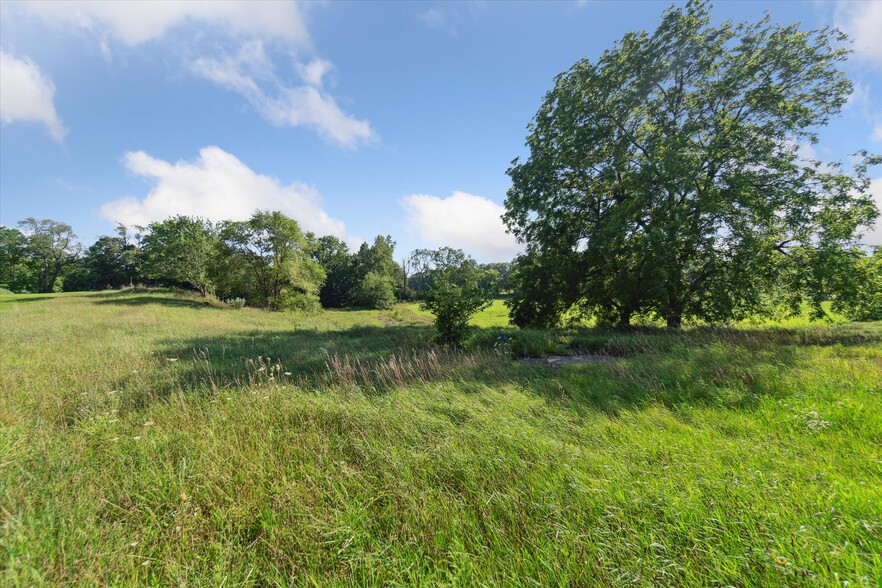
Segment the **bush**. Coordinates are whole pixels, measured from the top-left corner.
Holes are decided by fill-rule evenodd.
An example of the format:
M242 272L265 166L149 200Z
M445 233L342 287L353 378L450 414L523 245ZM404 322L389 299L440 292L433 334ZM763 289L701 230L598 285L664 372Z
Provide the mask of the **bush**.
M380 309L388 309L392 308L396 300L394 292L394 286L392 280L387 276L378 272L372 271L367 273L357 287L354 295L353 302L357 307Z
M228 307L236 309L240 309L244 307L246 303L246 299L239 297L235 297L233 298L229 298L223 301Z
M322 309L318 295L304 292L292 291L283 293L276 308L278 310L285 310L308 313L315 313Z
M468 321L472 315L491 305L491 297L488 291L482 287L481 280L483 273L471 259L460 266L437 272L434 278L432 287L426 295L421 307L435 314L435 323L441 343L457 344L462 341L468 330Z

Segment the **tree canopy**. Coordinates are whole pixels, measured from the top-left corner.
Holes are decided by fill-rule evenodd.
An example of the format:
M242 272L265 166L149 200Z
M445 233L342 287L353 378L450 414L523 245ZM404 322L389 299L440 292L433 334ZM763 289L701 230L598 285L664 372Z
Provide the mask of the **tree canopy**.
M35 272L38 278L38 292L44 293L53 292L56 286L56 282L61 275L66 266L76 259L82 248L71 226L67 224L49 219L43 219L39 220L32 217L28 217L18 223L26 238L25 252L35 267Z
M819 313L821 301L849 294L838 290L849 282L835 278L860 261L859 228L871 224L878 214L870 196L866 168L880 160L859 152L855 169L846 173L841 165L802 160L798 146L817 142L816 131L841 110L853 87L838 66L847 58L843 34L831 29L801 31L797 25L781 26L769 21L711 24L710 6L698 0L666 11L656 32L630 32L595 62L583 59L558 77L528 129L529 159L514 161L508 172L513 184L506 197L505 223L526 248L513 269L519 292L511 302L513 319L520 324L554 324L565 310L574 308L608 323L627 325L635 315L654 315L677 328L685 318L724 323L784 302L794 309L809 301Z
M278 212L256 211L248 221L231 221L223 224L220 232L222 267L217 273L230 283L226 288L236 295L238 288L253 305L272 308L311 309L319 307L318 295L325 278L323 267L311 259L310 245L296 221Z
M179 215L160 222L154 222L149 225L147 234L143 240L143 263L145 276L152 279L164 279L183 285L195 288L205 297L214 286L210 275L211 261L216 248L217 238L214 228L210 223L201 219Z

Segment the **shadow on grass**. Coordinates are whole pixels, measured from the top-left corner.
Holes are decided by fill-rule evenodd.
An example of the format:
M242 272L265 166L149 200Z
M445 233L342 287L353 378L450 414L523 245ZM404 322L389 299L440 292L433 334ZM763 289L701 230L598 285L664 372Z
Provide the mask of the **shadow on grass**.
M207 300L192 299L176 297L162 297L146 295L140 296L134 296L130 294L125 296L107 297L94 303L101 305L135 306L154 305L183 308L192 308L196 309L207 308L213 308Z
M751 411L764 396L786 397L795 392L791 377L795 370L816 369L810 348L836 345L872 349L882 344L882 325L850 325L846 327L790 329L695 329L678 333L651 331L612 333L586 329L571 336L571 350L578 351L588 342L595 352L610 351L616 359L555 369L502 356L491 346L499 329L483 329L468 351L438 349L432 342L433 329L421 326L357 327L342 331L293 330L244 332L215 337L197 337L163 342L156 353L163 366L152 375L150 383L120 382L120 387L131 389L129 408L138 409L175 391L209 395L236 389L295 384L305 390L354 389L367 394L383 394L402 386L448 382L467 392L512 385L556 403L564 402L582 415L593 410L613 414L658 403L672 408L687 403Z
M468 390L483 385L499 385L543 376L543 369L521 364L489 350L455 350L438 348L433 342L434 329L426 326L361 326L339 331L324 331L294 328L283 331L259 331L236 333L215 337L198 337L161 343L155 354L162 366L146 387L143 382L120 382L119 386L136 392L131 397L136 408L176 391L189 393L212 394L231 389L295 384L305 390L320 391L335 388L352 388L368 394L383 394L399 386L423 383L450 381Z
M55 298L53 295L35 295L31 296L13 295L4 295L0 297L0 304L8 304L25 303L45 301Z

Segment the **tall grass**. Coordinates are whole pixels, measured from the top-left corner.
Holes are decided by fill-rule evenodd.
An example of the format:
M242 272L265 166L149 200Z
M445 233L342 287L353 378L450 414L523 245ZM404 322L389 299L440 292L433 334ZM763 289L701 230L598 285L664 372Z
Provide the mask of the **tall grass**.
M584 329L526 333L510 329L513 339L532 337L537 351L607 353L610 361L552 369L514 359L494 348L498 326L477 332L466 351L435 349L429 319L403 305L390 312L342 311L305 316L223 308L166 292L119 293L2 297L0 308L0 584L14 586L67 585L307 586L384 585L591 585L878 586L882 577L882 324L691 329L678 334L649 330L623 334Z

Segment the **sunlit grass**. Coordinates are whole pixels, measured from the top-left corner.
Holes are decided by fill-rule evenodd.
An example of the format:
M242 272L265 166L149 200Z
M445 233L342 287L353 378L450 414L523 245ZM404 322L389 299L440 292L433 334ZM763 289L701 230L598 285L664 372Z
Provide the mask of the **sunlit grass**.
M2 585L573 585L881 585L882 577L882 324L693 329L681 334L578 331L524 334L567 348L609 352L617 358L555 370L502 356L491 346L499 331L501 300L474 320L487 331L472 338L470 351L434 351L430 316L407 304L388 311L336 311L307 316L221 308L167 292L3 296L0 300L0 572Z

